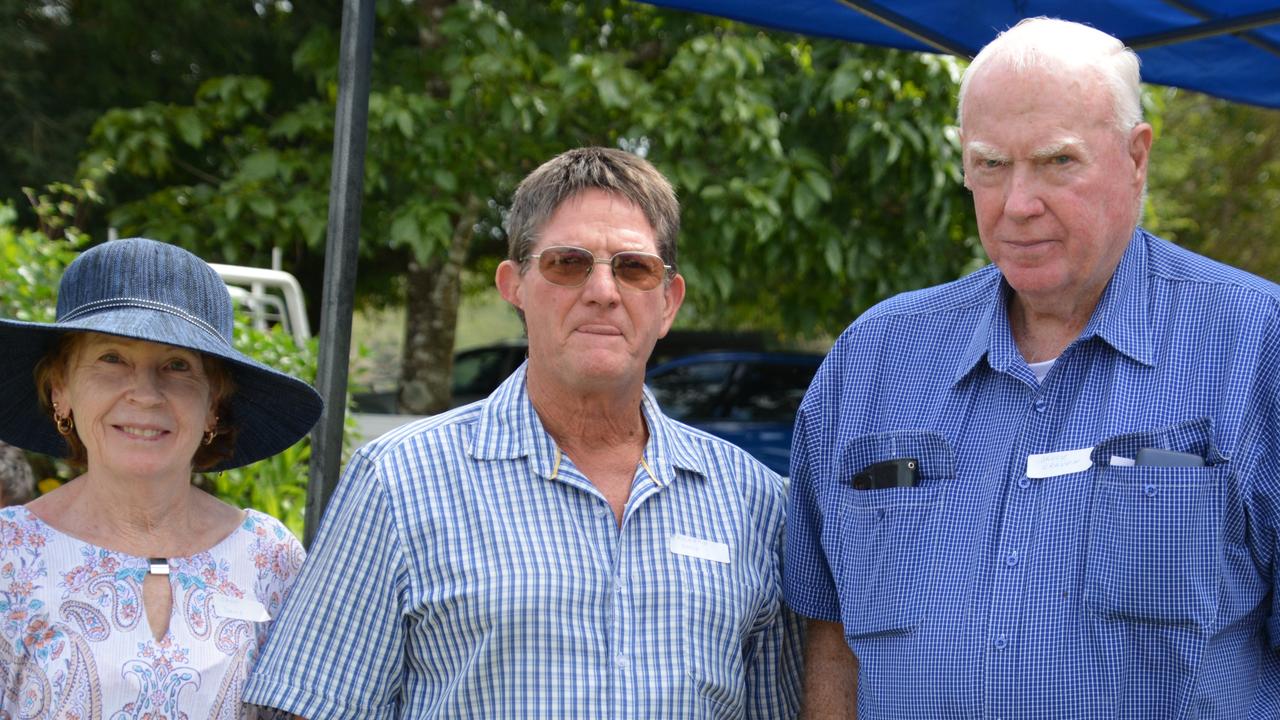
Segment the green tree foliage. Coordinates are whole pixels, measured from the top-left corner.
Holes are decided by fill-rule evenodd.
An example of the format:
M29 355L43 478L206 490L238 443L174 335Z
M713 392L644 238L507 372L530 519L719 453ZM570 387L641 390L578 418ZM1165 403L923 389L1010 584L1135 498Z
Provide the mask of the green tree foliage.
M800 38L626 2L524 4L422 0L379 3L371 98L359 291L365 300L407 303L406 352L403 405L412 412L434 411L446 402L461 270L469 267L484 279L506 251L500 217L515 183L539 162L568 147L591 143L619 146L644 154L673 179L685 205L680 267L689 280L688 319L697 324L748 327L795 339L833 334L871 303L890 293L950 279L973 265L979 252L960 178L957 138L950 125L957 67L948 59ZM282 245L303 265L319 267L327 200L338 40L333 29L316 28L293 52L294 69L313 81L314 93L300 101L279 98L275 86L259 77L229 76L204 81L191 102L157 102L105 114L95 126L86 167L114 164L117 184L156 187L117 207L111 218L124 232L170 239L229 262L262 262L270 245Z
M1145 225L1164 236L1197 251L1280 282L1280 152L1280 111L1236 104L1185 91L1162 89L1161 132L1153 147L1149 182L1151 195Z
M341 4L268 1L205 2L201 0L132 0L128 2L104 2L100 0L0 0L0 109L0 137L0 198L25 211L19 188L72 177L92 124L110 107L139 107L150 102L188 102L204 80L232 73L251 73L268 80L283 97L297 98L311 87L293 74L289 56L311 25L337 26Z

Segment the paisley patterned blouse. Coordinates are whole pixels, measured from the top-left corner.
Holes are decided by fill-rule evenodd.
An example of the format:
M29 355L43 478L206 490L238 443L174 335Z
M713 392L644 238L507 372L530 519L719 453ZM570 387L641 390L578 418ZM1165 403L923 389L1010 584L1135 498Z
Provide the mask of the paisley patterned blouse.
M0 508L0 720L34 719L81 720L205 720L253 717L251 710L241 708L242 687L303 560L304 549L282 524L265 514L249 510L240 526L211 549L189 557L169 559L173 608L167 633L157 641L146 619L141 592L149 561L89 544L55 530L22 507Z

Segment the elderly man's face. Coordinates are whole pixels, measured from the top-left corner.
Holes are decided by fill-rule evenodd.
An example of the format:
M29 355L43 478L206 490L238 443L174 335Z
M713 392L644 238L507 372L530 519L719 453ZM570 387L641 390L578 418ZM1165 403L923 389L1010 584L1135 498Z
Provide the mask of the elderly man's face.
M1151 128L1144 123L1127 133L1116 128L1110 96L1093 76L1075 77L1035 69L1017 73L1004 66L987 67L971 80L962 119L965 183L973 194L981 243L1021 299L1043 307L1087 305L1097 300L1116 267L1136 224L1151 140Z
M506 260L497 272L497 285L504 298L524 312L528 332L530 377L553 384L561 390L583 392L642 383L646 363L657 340L668 332L683 298L684 286L680 275L652 290L642 291L619 286L608 265L596 264L584 285L574 288L556 285L544 278L534 261L522 275L516 265ZM543 227L532 253L556 246L576 246L590 251L597 259L606 259L623 250L657 254L656 235L641 210L623 198L598 190L589 190L563 203Z

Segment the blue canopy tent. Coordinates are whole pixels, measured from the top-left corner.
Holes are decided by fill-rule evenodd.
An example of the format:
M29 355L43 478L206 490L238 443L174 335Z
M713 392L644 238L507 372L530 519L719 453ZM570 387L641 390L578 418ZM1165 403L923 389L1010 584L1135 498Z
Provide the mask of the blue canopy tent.
M1272 0L1216 0L1212 3L1175 0L1009 0L979 3L973 0L901 0L890 3L861 0L646 0L649 4L710 14L781 30L915 51L941 52L970 58L999 32L1025 18L1043 15L1087 23L1119 38L1140 54L1144 81L1195 90L1237 102L1280 108L1280 4Z
M1124 40L1142 56L1145 81L1197 90L1234 101L1280 108L1280 0L1215 0L1213 7L1179 0L1003 0L987 2L968 0L905 0L888 5L860 0L648 0L651 4L715 15L782 30L910 50L971 56L998 33L1023 18L1044 15L1086 22ZM304 540L309 546L337 483L341 450L362 193L375 0L344 0L334 147L317 386L327 406L314 432Z

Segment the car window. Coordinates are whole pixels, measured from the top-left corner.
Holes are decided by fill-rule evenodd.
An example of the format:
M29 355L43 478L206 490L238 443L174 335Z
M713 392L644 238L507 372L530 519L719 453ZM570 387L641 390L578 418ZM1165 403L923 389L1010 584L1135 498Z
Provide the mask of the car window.
M742 365L733 385L733 391L726 400L727 411L724 415L730 420L756 422L793 422L798 407L817 368L813 365L747 363Z
M485 396L498 386L506 376L506 358L510 354L505 347L461 353L454 359L452 390L454 396Z
M733 362L710 362L678 366L648 379L648 384L663 411L668 415L679 420L692 421L704 420L719 417L718 407L734 367Z

